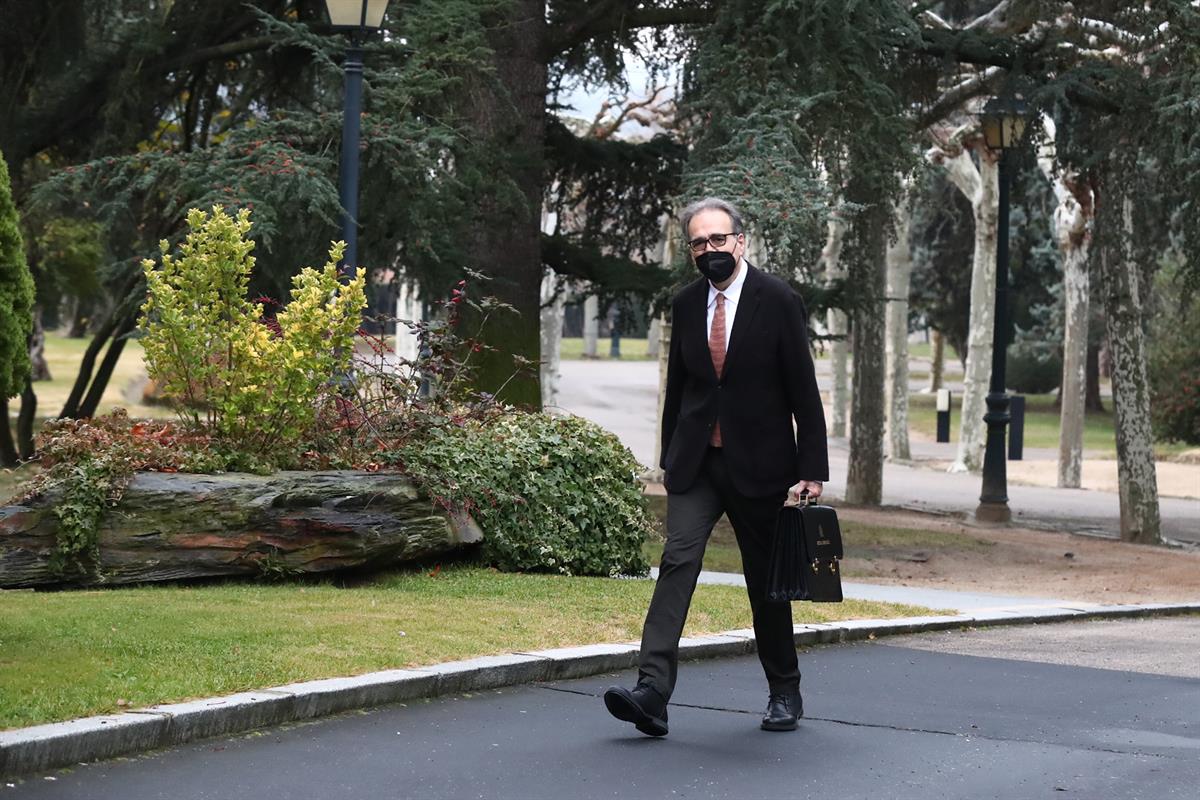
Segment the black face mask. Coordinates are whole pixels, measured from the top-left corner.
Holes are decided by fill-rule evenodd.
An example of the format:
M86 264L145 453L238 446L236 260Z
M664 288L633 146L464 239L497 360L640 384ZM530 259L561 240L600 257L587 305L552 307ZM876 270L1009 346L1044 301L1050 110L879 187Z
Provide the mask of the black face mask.
M695 258L695 262L700 272L710 281L715 284L724 282L733 275L737 261L731 253L724 251L717 250L715 251L707 251Z

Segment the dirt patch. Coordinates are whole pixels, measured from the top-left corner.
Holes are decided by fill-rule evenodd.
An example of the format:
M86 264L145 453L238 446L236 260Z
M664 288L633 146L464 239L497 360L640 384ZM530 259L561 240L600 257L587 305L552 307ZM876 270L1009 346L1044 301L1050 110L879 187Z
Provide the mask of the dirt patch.
M923 514L918 512L837 505L847 551L842 572L849 581L1107 603L1200 601L1200 551L1136 545L1088 536L1011 527L980 527L950 515ZM733 532L723 517L715 528L708 547L736 548ZM666 499L660 485L647 485L651 510L661 520L665 519Z
M1136 545L1079 535L1015 528L984 528L966 524L959 519L901 511L838 506L839 517L849 524L844 570L848 579L876 583L1110 603L1193 601L1200 599L1200 552ZM918 537L933 531L962 539L961 544L928 547L929 542L897 551L894 537L889 551L854 547L854 524L909 529Z

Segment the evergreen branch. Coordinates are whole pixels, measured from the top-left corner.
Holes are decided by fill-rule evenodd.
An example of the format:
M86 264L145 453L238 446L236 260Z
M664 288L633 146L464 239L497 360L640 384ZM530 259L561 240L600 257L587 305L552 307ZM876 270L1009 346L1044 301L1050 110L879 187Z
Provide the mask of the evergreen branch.
M588 13L581 16L574 22L562 26L548 37L545 54L548 60L552 60L575 47L593 39L643 28L659 28L680 25L699 25L713 22L716 16L716 9L706 4L661 8L629 8L627 0L606 0L592 5Z
M922 28L913 48L913 53L954 60L959 63L983 66L993 66L1011 69L1017 60L1013 40L971 31ZM1038 54L1045 44L1045 36L1043 32L1024 43L1020 59L1028 65L1032 56Z
M257 36L237 41L227 42L209 47L196 49L174 58L164 59L147 67L150 72L166 72L214 61L218 61L267 49L279 43L278 38L269 36Z

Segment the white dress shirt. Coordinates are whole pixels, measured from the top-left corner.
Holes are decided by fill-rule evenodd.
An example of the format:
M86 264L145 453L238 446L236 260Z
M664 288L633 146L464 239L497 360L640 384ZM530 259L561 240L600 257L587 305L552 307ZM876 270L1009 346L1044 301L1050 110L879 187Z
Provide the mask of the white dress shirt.
M739 259L736 276L731 284L725 290L717 290L710 280L709 285L708 301L706 321L706 335L711 335L711 331L716 307L716 298L718 293L724 294L725 324L725 339L726 351L728 351L735 316L748 268L744 261Z

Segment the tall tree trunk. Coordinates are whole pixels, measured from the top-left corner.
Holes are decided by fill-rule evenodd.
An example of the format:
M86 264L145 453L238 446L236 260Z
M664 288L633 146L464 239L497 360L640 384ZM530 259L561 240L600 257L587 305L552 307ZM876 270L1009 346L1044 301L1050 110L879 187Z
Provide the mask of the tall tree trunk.
M90 394L89 387L93 384L96 360L100 353L127 323L125 319L121 319L118 312L114 311L93 337L84 352L74 384L59 416L66 418L81 418L87 415L80 413L86 394Z
M31 368L31 381L48 381L52 379L45 354L45 332L42 321L42 310L40 306L35 306L33 312L33 329L29 345L29 352Z
M1100 391L1100 346L1096 344L1089 344L1086 356L1086 393L1085 406L1088 411L1102 412L1105 410L1102 401Z
M27 380L21 395L21 404L17 422L17 446L21 460L31 459L35 453L33 427L36 416L37 400L36 394L34 393L31 380Z
M401 276L397 291L395 315L397 319L395 337L394 353L397 358L412 362L419 357L419 338L413 334L407 323L423 321L424 315L417 285Z
M136 290L142 283L143 279L140 270L127 277L120 290L115 295L117 299L98 326L95 334L85 350L71 391L59 416L66 418L82 418L91 415L80 413L86 403L85 396L99 398L103 393L111 374L111 367L106 371L102 369L94 375L96 358L106 344L132 330L140 313L141 295ZM124 346L123 341L117 352L118 357ZM115 367L115 357L110 363Z
M1058 467L1058 486L1064 488L1080 488L1085 407L1090 287L1087 267L1095 208L1092 187L1076 175L1055 169L1054 143L1057 130L1052 119L1047 116L1044 120L1045 143L1039 148L1038 164L1053 188L1058 203L1054 213L1055 235L1063 261L1064 329L1062 377L1059 396L1060 416L1060 433Z
M88 390L78 410L78 418L89 418L95 415L116 365L136 324L136 315L132 315L123 320L112 339Z
M659 344L660 336L659 334L660 320L657 316L651 316L647 332L647 358L657 358L659 351ZM652 312L652 306L650 310Z
M887 286L886 320L887 340L887 365L886 378L887 428L890 458L894 459L911 460L908 425L909 390L908 349L908 320L910 280L913 264L909 238L912 216L910 200L906 197L897 206L895 217L895 240L888 243L886 254Z
M830 347L832 382L830 395L831 411L829 436L841 438L846 436L850 400L848 372L849 340L849 321L845 312L838 309L828 309L826 323L832 339ZM827 240L821 254L821 263L828 281L845 278L845 268L840 262L846 227L844 219L836 211L827 222Z
M540 369L541 403L543 407L553 407L558 405L562 331L565 302L565 293L560 290L558 278L552 269L546 268L542 283L541 292L541 322L540 327L542 359Z
M863 304L853 313L852 326L854 340L849 461L845 499L852 504L879 505L882 498L884 423L884 347L886 231L889 209L877 203L854 223L865 227L856 239L862 249L851 261L848 278L873 301Z
M1115 192L1109 196L1108 224L1121 226L1125 239L1111 235L1101 252L1100 269L1108 334L1112 355L1112 376L1122 540L1131 542L1149 544L1161 543L1160 516L1150 418L1150 397L1142 319L1144 309L1142 304L1139 268L1129 251L1129 243L1133 235L1132 202L1125 197L1118 208L1113 208L1118 196Z
M18 465L20 461L18 451L14 443L9 416L9 400L0 396L0 467L10 468Z
M981 469L985 439L984 413L992 360L998 208L998 165L996 157L979 139L954 151L935 149L929 153L930 160L945 166L951 181L971 200L975 226L969 324L958 451L950 472L977 472ZM971 158L972 149L978 157L978 166Z
M1064 488L1080 488L1081 480L1086 384L1086 365L1089 311L1089 279L1087 269L1087 246L1080 246L1069 249L1063 248L1065 310L1060 420L1060 439L1058 469L1058 486Z
M940 330L933 329L931 334L932 344L932 349L930 373L930 384L927 390L931 393L943 388L944 380L945 348L945 338Z
M585 358L598 358L599 318L599 299L597 295L591 294L584 299L583 316L583 329L584 347L583 354Z
M500 6L494 17L488 20L494 82L478 81L471 89L467 111L475 135L487 146L489 163L474 165L510 180L518 192L506 192L503 188L482 193L476 203L475 235L470 243L470 263L493 278L485 290L513 307L519 315L493 319L481 337L492 349L480 354L475 378L478 388L509 402L537 407L541 400L536 368L514 379L514 355L534 365L540 361L539 291L542 275L540 237L547 81L545 4L543 0L514 0Z

